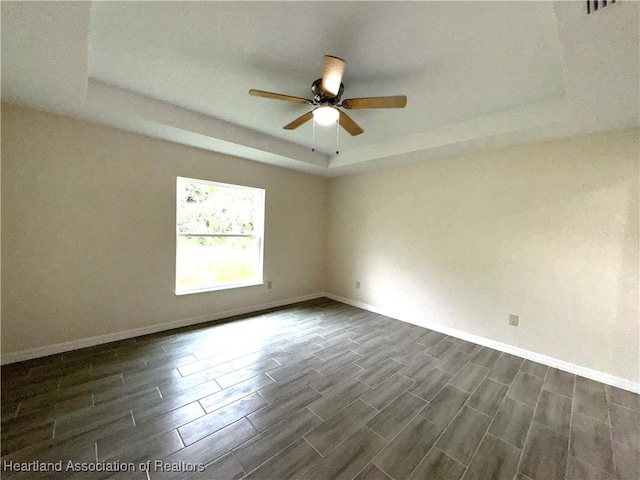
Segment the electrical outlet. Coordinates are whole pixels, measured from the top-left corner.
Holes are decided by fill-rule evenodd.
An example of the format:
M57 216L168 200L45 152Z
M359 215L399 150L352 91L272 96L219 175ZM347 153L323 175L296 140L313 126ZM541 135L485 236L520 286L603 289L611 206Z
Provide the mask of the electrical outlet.
M272 289L272 281L267 281L267 287L268 289Z
M517 326L519 325L519 315L509 314L509 325L518 327Z
M361 285L361 282L360 281L356 281L355 283L355 287L356 289L360 289Z

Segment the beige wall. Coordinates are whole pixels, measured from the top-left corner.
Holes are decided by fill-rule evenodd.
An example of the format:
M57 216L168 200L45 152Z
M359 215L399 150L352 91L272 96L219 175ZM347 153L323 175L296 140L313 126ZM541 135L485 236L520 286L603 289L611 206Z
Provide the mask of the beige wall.
M2 105L2 355L29 349L206 315L322 292L325 280L326 214L327 179L186 147L117 130L8 105ZM175 296L175 193L177 176L182 176L266 188L265 279L273 280L273 290L260 286L182 296Z
M638 195L639 130L630 130L589 136L419 164L412 166L330 179L329 190L329 224L327 292L367 304L406 320L449 327L636 382L639 376ZM507 322L509 312L520 315L520 327L510 327ZM361 289L355 289L355 281L361 281Z
M601 134L338 178L330 180L186 147L104 127L3 104L2 117L2 355L30 349L233 310L325 291L377 307L399 318L456 329L637 382L639 358L638 283L638 130ZM272 291L263 286L175 297L175 176L185 176L266 188L265 278L274 281ZM508 312L521 315L518 329L507 325Z

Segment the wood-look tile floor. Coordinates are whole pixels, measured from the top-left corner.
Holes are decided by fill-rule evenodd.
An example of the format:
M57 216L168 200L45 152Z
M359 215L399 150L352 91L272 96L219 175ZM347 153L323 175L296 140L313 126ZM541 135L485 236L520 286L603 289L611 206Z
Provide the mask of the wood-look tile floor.
M2 367L2 478L246 479L472 480L640 479L640 401L638 395L432 331L331 301L323 299L238 318L226 323L175 330ZM61 465L63 472L16 472L14 466L36 461L51 468ZM112 466L124 471L81 472L76 470Z

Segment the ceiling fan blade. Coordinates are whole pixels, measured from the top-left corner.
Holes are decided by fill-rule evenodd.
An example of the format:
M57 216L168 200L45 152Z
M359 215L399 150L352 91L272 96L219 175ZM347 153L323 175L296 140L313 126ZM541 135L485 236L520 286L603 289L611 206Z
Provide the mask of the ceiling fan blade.
M405 108L407 101L407 96L390 96L388 97L372 97L348 99L343 101L341 106L347 109L362 109L385 108Z
M301 116L285 126L283 128L288 130L292 130L297 128L306 122L312 119L313 117L313 113L311 112L307 112L307 113Z
M264 91L252 89L248 91L250 95L272 99L288 101L305 104L310 104L314 103L311 100L303 98Z
M338 95L344 72L345 65L345 61L337 57L326 55L323 58L322 89L324 93L334 97Z
M341 111L340 110L340 114L338 122L350 135L355 136L359 135L359 134L363 133L363 129L352 120L348 115Z

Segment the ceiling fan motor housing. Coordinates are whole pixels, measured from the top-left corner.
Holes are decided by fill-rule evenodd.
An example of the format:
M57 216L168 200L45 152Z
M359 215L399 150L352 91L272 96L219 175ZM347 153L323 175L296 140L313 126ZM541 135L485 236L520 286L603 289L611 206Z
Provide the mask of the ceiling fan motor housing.
M311 90L314 96L314 101L318 104L327 104L334 105L338 104L343 93L344 89L344 85L341 83L337 96L327 96L322 89L322 79L317 79L319 80L314 81L312 85Z

